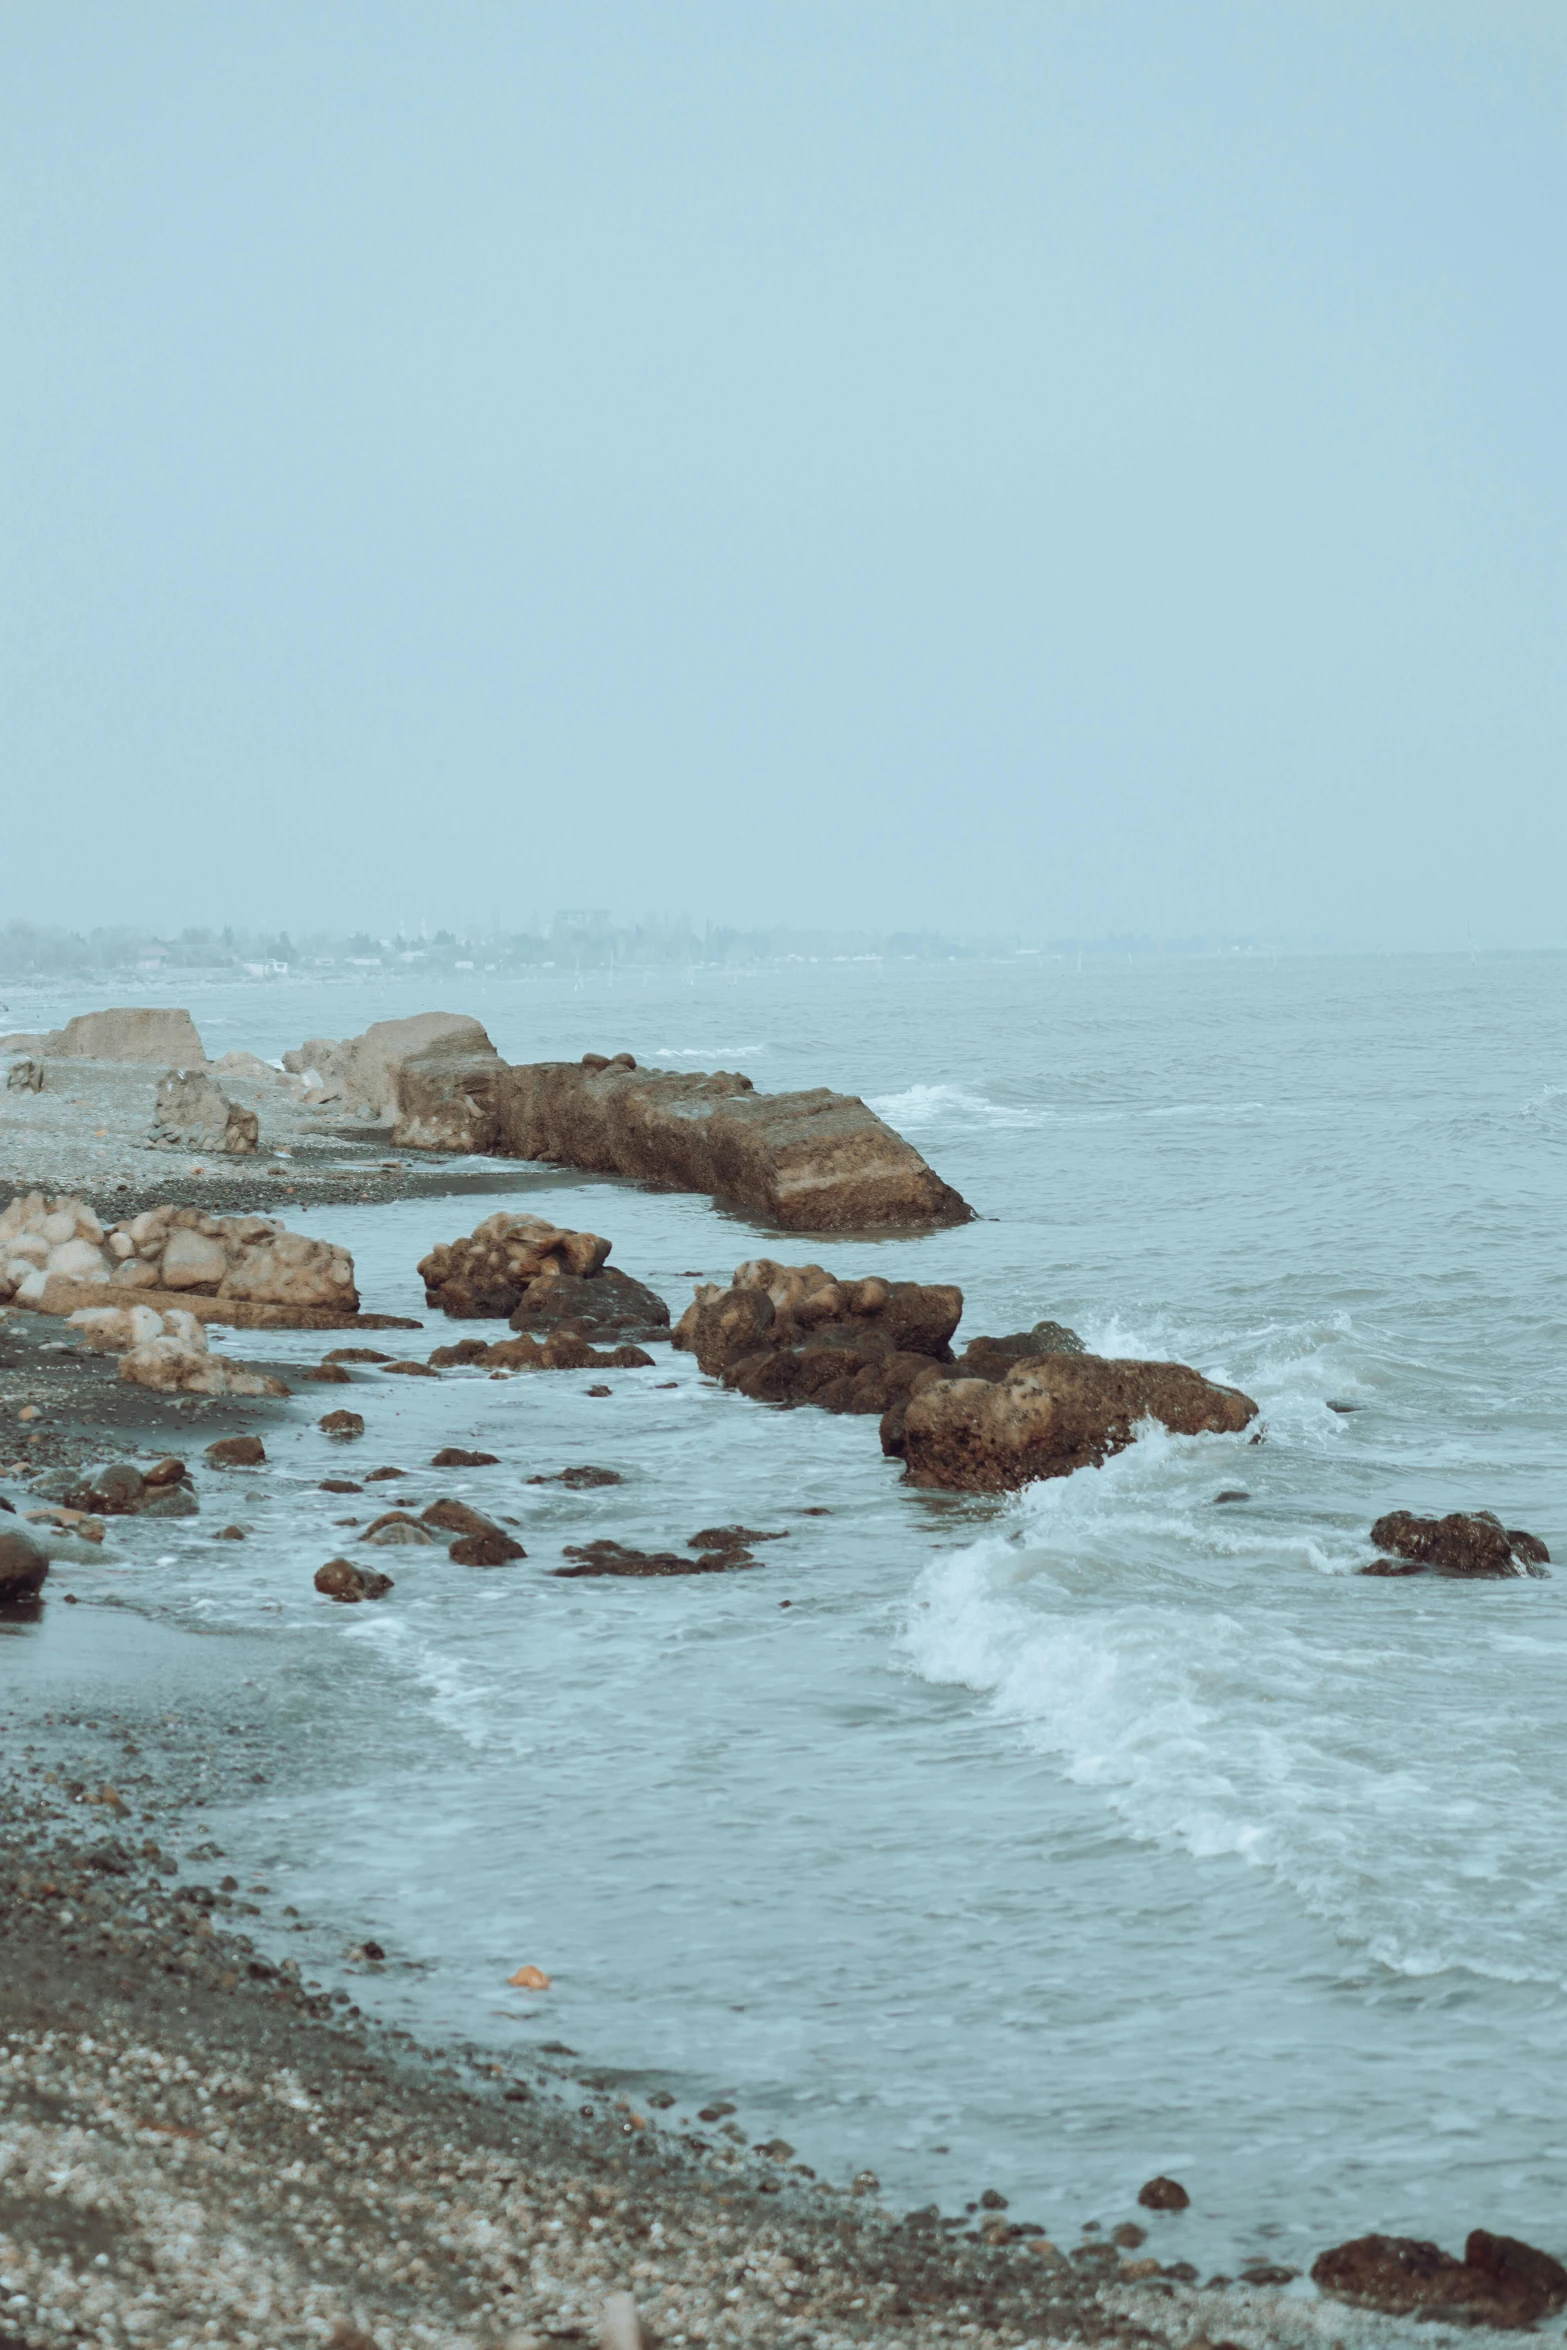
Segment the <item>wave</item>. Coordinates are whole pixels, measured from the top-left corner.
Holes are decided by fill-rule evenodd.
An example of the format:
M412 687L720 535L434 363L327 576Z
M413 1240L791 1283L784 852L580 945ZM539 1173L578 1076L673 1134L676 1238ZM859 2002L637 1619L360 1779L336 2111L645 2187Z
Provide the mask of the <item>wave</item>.
M1050 1111L997 1104L956 1084L916 1084L897 1094L868 1097L868 1106L899 1130L919 1131L941 1125L953 1130L985 1128L1025 1128L1039 1125L1051 1115Z
M1131 1837L1267 1870L1375 1965L1414 1979L1457 1970L1496 1979L1562 1984L1567 1910L1554 1855L1567 1828L1567 1806L1531 1782L1533 1672L1556 1685L1563 1644L1475 1637L1472 1591L1448 1588L1417 1613L1407 1586L1397 1619L1375 1601L1390 1588L1349 1579L1366 1546L1342 1529L1213 1506L1245 1439L1178 1438L1155 1426L1103 1467L1031 1487L1014 1505L1009 1526L937 1561L917 1579L896 1645L903 1665L926 1682L972 1689L993 1718L1107 1807ZM1508 1728L1510 1691L1520 1712L1517 1731ZM1442 1737L1423 1734L1436 1708Z

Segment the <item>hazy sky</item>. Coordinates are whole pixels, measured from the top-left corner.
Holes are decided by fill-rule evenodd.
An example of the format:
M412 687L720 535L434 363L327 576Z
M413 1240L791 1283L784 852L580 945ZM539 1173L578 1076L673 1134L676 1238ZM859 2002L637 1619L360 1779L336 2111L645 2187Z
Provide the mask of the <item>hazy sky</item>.
M431 924L570 904L804 923L1567 943L1566 501L1567 8L1502 0L1156 0L723 0L136 5L17 0L0 15L2 917Z

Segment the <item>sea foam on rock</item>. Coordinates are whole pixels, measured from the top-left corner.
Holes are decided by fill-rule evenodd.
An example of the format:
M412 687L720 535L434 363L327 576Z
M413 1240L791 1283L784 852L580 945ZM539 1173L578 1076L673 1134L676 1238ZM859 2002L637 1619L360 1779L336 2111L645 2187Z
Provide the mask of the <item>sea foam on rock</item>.
M896 1440L910 1483L947 1489L998 1492L1100 1463L1132 1442L1139 1422L1151 1418L1179 1435L1238 1432L1257 1416L1254 1400L1179 1363L1103 1358L1086 1354L1052 1353L1014 1361L1001 1378L939 1377L912 1394Z
M1380 1518L1371 1528L1371 1539L1382 1556L1360 1570L1365 1575L1402 1576L1422 1572L1467 1579L1500 1579L1546 1575L1550 1556L1546 1543L1523 1529L1507 1529L1492 1512L1452 1513L1440 1518L1423 1518L1401 1509Z

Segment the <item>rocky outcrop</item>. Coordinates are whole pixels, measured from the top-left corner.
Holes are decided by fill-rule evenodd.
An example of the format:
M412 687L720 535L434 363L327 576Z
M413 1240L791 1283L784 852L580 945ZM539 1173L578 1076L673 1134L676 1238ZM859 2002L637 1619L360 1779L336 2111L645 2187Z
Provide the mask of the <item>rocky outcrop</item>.
M514 1155L640 1179L667 1188L705 1193L781 1229L797 1231L874 1230L966 1221L972 1212L911 1147L858 1099L821 1090L770 1096L757 1094L750 1079L735 1073L696 1074L640 1069L628 1053L610 1059L590 1053L580 1062L511 1066L500 1083L498 1148Z
M962 1291L954 1286L868 1279L840 1280L818 1263L791 1267L763 1257L739 1266L728 1290L704 1284L674 1331L674 1344L694 1352L701 1370L759 1401L814 1404L836 1412L881 1414L904 1400L924 1381L941 1377L952 1360L950 1341L963 1312Z
M278 1220L260 1216L220 1218L168 1203L106 1230L80 1198L47 1199L36 1193L12 1200L0 1217L0 1296L45 1311L71 1312L83 1302L75 1291L104 1285L117 1293L113 1302L136 1303L137 1293L157 1293L160 1304L174 1297L209 1298L224 1305L276 1307L286 1314L321 1310L338 1319L358 1314L352 1257L337 1245L288 1231Z
M481 1024L470 1016L436 1012L375 1023L360 1036L344 1040L316 1038L283 1055L284 1069L304 1081L304 1102L381 1125L396 1126L403 1117L404 1071L413 1063L420 1065L407 1084L410 1132L393 1136L402 1146L478 1150L493 1147L493 1135L462 1092L466 1082L478 1087L505 1068Z
M258 1147L259 1125L257 1113L229 1099L218 1084L201 1070L171 1070L158 1085L151 1138L155 1145L183 1147L233 1155L252 1155Z
M36 1598L48 1575L49 1559L47 1551L31 1533L19 1527L7 1525L0 1527L0 1607L25 1604Z
M291 1391L281 1378L209 1353L204 1328L191 1317L192 1336L166 1334L142 1341L120 1355L119 1377L123 1381L170 1393L286 1398Z
M1386 1514L1373 1525L1370 1538L1382 1555L1359 1571L1365 1575L1401 1576L1424 1572L1459 1578L1496 1579L1546 1575L1550 1554L1543 1540L1521 1529L1506 1529L1492 1512L1451 1513L1441 1518L1422 1518L1402 1509Z
M1474 2229L1468 2237L1462 2262L1426 2240L1372 2234L1323 2251L1310 2272L1321 2292L1356 2306L1398 2315L1419 2315L1429 2320L1450 2312L1454 2322L1514 2328L1533 2324L1567 2306L1567 2269L1551 2256L1517 2239Z
M596 1235L563 1229L545 1219L502 1212L483 1221L470 1237L439 1246L419 1262L428 1305L460 1318L507 1317L515 1331L574 1333L583 1338L659 1339L668 1335L669 1309L654 1291L605 1263L612 1244Z
M1014 1362L999 1380L976 1377L937 1377L912 1395L891 1449L901 1452L909 1480L917 1485L996 1493L1100 1463L1132 1442L1138 1422L1152 1418L1178 1434L1236 1432L1255 1418L1258 1406L1239 1390L1213 1383L1183 1364L1109 1359L1083 1354L1055 1353Z
M184 1069L203 1067L206 1058L202 1043L188 1009L137 1007L112 1009L73 1017L64 1028L24 1043L44 1056L119 1062L146 1063Z
M184 1461L170 1455L143 1472L127 1461L113 1461L83 1472L59 1471L42 1481L39 1494L71 1512L98 1518L127 1516L182 1517L197 1514L198 1501Z
M195 1316L180 1308L163 1309L143 1304L78 1308L65 1319L67 1328L76 1330L89 1348L97 1352L123 1354L161 1338L174 1338L189 1347L206 1352L205 1332Z

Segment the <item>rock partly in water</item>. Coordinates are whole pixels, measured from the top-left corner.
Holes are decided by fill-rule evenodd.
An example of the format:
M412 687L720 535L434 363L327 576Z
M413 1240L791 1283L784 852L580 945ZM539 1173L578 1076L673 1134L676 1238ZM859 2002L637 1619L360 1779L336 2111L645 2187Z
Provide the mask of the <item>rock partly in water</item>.
M1137 2200L1140 2206L1156 2211L1178 2211L1188 2209L1190 2197L1183 2184L1160 2173L1143 2184L1138 2193Z
M258 1397L287 1397L291 1391L282 1378L207 1352L204 1333L197 1324L198 1342L194 1343L175 1336L158 1337L134 1347L120 1356L119 1379L163 1392Z
M183 1461L170 1457L144 1473L129 1462L105 1463L84 1473L61 1471L44 1481L39 1491L69 1510L100 1518L141 1515L162 1517L195 1515L199 1505Z
M739 1266L728 1290L702 1285L674 1331L674 1345L694 1352L701 1370L759 1401L814 1404L836 1412L883 1414L932 1379L940 1378L952 1360L950 1341L963 1312L962 1291L955 1286L886 1281L879 1276L842 1281L818 1264L787 1266L764 1257Z
M635 1178L669 1188L706 1193L780 1229L796 1231L865 1231L967 1221L973 1212L912 1147L860 1100L823 1089L773 1096L757 1094L750 1079L730 1071L705 1074L639 1069L631 1055L589 1055L580 1062L511 1066L500 1081L498 1147L517 1156Z
M393 1511L385 1513L371 1523L359 1539L373 1545L390 1547L403 1546L408 1547L433 1546L436 1538L428 1528L406 1512Z
M204 1070L171 1070L159 1084L155 1103L151 1139L155 1144L235 1155L255 1154L260 1134L257 1113L231 1100Z
M432 1458L431 1466L435 1468L471 1468L498 1465L499 1457L489 1453L454 1446L441 1448Z
M612 1244L594 1234L561 1228L544 1218L502 1212L485 1219L470 1236L436 1247L419 1263L428 1305L456 1318L507 1317L515 1331L539 1334L571 1330L581 1337L657 1340L668 1334L669 1316L665 1302L645 1285L605 1263Z
M1139 1422L1155 1419L1176 1434L1235 1433L1255 1418L1258 1406L1239 1390L1211 1382L1186 1365L1059 1353L1015 1362L1000 1380L939 1377L913 1393L895 1438L911 1483L954 1490L998 1492L1100 1463L1132 1442Z
M365 1421L359 1413L346 1409L339 1409L323 1415L317 1424L328 1436L341 1440L351 1440L364 1437Z
M1312 2266L1311 2277L1322 2292L1354 2305L1397 2315L1452 2313L1456 2322L1512 2328L1531 2325L1567 2305L1567 2270L1553 2257L1517 2239L1477 2230L1470 2233L1462 2261L1425 2240L1374 2234L1346 2242L1322 2253Z
M335 1601L348 1604L381 1598L393 1588L393 1579L385 1574L338 1557L327 1562L315 1572L314 1587L317 1592Z
M1521 1529L1507 1529L1492 1512L1452 1513L1440 1518L1423 1518L1401 1509L1384 1515L1371 1527L1371 1540L1382 1556L1360 1570L1364 1575L1401 1576L1425 1571L1455 1578L1498 1579L1546 1575L1550 1554L1543 1540Z
M745 1547L700 1552L694 1557L672 1552L644 1552L606 1538L564 1547L563 1555L574 1564L552 1570L560 1578L627 1577L672 1577L720 1573L754 1566L757 1562Z
M0 1605L20 1605L35 1599L49 1574L48 1552L31 1533L18 1526L0 1531Z
M210 1464L221 1467L250 1467L262 1465L267 1458L261 1437L250 1434L242 1434L216 1440L206 1448L205 1457Z
M589 1464L580 1464L546 1475L541 1473L529 1477L527 1481L531 1486L557 1482L571 1489L591 1489L622 1483L623 1479L620 1473L608 1468Z
M542 1343L525 1333L490 1345L480 1340L466 1340L434 1350L428 1360L435 1369L454 1367L484 1368L493 1371L629 1368L652 1367L652 1358L641 1347L626 1344L601 1352L571 1329L554 1332Z

